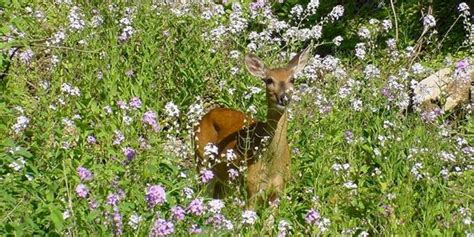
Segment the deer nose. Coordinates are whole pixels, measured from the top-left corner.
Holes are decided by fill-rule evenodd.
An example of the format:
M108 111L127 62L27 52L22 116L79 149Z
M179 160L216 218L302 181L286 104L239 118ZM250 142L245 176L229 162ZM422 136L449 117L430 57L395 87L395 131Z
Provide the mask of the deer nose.
M277 104L282 106L286 106L288 105L290 101L290 97L285 93L283 93L277 96Z

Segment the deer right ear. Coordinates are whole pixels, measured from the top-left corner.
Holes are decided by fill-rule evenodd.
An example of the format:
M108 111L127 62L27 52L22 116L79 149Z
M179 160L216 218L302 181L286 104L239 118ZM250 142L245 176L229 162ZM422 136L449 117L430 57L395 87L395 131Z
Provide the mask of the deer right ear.
M245 64L247 68L248 71L254 76L261 78L265 78L266 74L266 69L261 59L256 56L252 54L249 54L245 56Z

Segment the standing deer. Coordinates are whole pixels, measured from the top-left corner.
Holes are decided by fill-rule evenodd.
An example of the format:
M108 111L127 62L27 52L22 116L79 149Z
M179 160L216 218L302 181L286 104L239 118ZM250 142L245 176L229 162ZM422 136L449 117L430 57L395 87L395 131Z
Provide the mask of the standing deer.
M290 151L287 139L287 131L288 117L286 109L290 101L290 94L293 88L294 76L304 68L309 58L310 46L290 60L286 67L278 68L269 68L264 65L263 61L253 54L246 55L245 64L251 75L261 78L266 84L267 113L266 122L255 121L240 111L227 108L217 108L210 111L202 118L195 130L196 150L198 169L206 168L206 164L212 166L215 182L213 190L213 198L221 198L225 195L224 188L229 178L229 170L234 169L243 164L246 168L248 203L253 206L257 200L263 202L263 197L258 197L262 193L268 194L268 199L272 202L278 197L290 175ZM209 158L205 154L205 147L211 144L218 148L217 156ZM230 161L224 157L228 152L235 154L235 158Z

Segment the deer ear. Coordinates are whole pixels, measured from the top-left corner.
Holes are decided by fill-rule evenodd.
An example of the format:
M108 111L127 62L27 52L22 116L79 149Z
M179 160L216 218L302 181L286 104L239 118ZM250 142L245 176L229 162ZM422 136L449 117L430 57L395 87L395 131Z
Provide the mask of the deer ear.
M310 45L301 52L292 58L288 64L288 68L292 69L294 74L296 74L302 70L303 70L307 63L309 59L311 49L311 45Z
M245 56L245 64L247 68L248 71L254 76L261 78L265 78L266 73L266 69L262 60L253 54L249 54Z

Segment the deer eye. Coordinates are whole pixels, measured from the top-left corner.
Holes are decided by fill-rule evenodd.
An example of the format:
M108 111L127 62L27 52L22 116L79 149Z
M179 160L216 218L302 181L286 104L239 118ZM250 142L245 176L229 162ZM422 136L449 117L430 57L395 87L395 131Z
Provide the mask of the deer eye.
M269 78L268 78L264 79L264 80L267 86L268 85L273 84L273 79Z
M295 80L295 78L291 78L290 81L290 83L294 84Z

